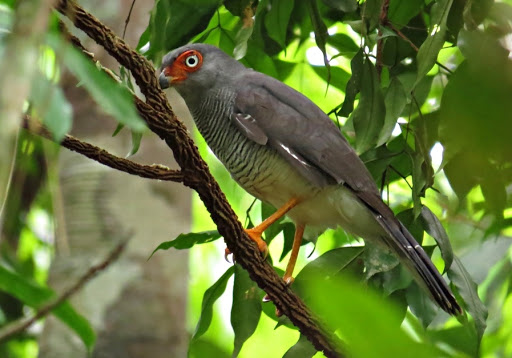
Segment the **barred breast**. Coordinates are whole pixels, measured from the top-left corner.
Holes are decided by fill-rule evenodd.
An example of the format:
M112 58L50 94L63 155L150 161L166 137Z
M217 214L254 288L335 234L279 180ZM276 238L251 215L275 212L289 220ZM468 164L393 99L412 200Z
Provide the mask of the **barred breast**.
M254 142L241 133L229 118L233 111L236 94L225 89L221 89L212 92L204 98L201 104L190 110L198 129L210 148L227 169L235 180L247 191L258 198L278 207L286 202L293 196L311 196L313 187L304 179L272 148L267 145L261 145Z

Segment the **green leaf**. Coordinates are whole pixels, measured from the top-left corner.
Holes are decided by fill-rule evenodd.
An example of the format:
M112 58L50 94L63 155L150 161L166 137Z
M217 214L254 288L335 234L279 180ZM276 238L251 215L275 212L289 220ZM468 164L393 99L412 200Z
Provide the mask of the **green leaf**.
M435 303L430 299L423 289L421 289L415 281L406 289L406 299L411 311L419 320L424 328L427 328L436 316L439 310Z
M430 34L420 47L417 56L417 72L418 72L415 84L422 80L425 75L427 74L437 61L438 54L444 45L446 30L446 23L453 0L439 0L432 6L431 15L431 20Z
M413 351L415 358L427 358L437 356L430 345L418 342L401 329L399 317L404 314L388 301L384 299L370 289L352 281L345 277L339 277L335 280L325 280L322 276L318 276L309 282L308 291L315 292L309 304L313 311L326 325L329 331L339 333L347 344L342 347L347 356L356 358L371 357L410 357ZM333 297L337 298L333 305ZM421 335L417 340L422 341ZM371 344L368 343L371 336Z
M386 111L383 95L380 86L376 69L372 62L367 58L362 70L361 85L361 90L359 104L353 114L353 123L356 136L356 148L360 154L375 146L377 142L379 134L383 127Z
M353 247L343 247L334 249L327 252L313 261L307 264L299 273L296 277L293 284L294 290L298 292L301 297L306 298L317 293L312 293L315 291L308 291L309 282L318 278L319 277L331 277L337 275L345 271L349 271L356 262L361 256L366 247L358 246Z
M266 14L264 22L266 28L268 32L269 37L276 41L283 49L286 48L286 38L288 26L290 19L291 14L294 6L294 0L272 0L270 3L270 11Z
M161 243L152 253L148 259L152 257L155 252L159 250L167 250L173 248L180 250L184 249L188 249L192 247L197 244L201 244L213 242L221 237L217 230L213 230L211 231L206 231L197 233L193 233L181 234L174 240Z
M213 342L209 340L201 338L193 342L189 350L188 354L188 358L203 358L207 357L224 358L228 358L230 355L222 348L218 346L217 342Z
M343 33L337 33L330 35L327 39L327 44L328 44L338 50L341 55L347 57L352 57L361 49L354 41L351 37Z
M227 269L227 270L211 287L207 289L203 297L202 305L201 310L201 314L190 344L193 345L195 341L205 333L208 329L211 323L213 312L213 306L216 301L224 292L226 288L227 282L233 274L235 269L233 265ZM189 346L189 351L191 348Z
M60 142L71 128L73 111L71 105L67 100L61 88L57 86L46 78L43 74L39 73L34 79L30 98L38 115L42 117L43 124L49 129L56 141Z
M350 78L350 74L344 70L338 67L331 67L330 70L332 75L331 80L329 84L333 86L341 91L344 91ZM311 67L320 78L327 81L329 74L329 70L324 66L315 66L311 65Z
M385 94L384 100L386 111L384 122L376 145L378 146L382 145L388 141L395 127L396 123L407 103L407 95L403 85L397 77L393 77Z
M107 114L111 115L120 123L125 125L134 131L142 132L146 127L145 123L140 119L135 108L133 100L133 96L125 87L118 83L94 65L89 58L58 37L54 36L48 36L48 42L55 52L59 54L69 70L89 92L93 98Z
M391 23L399 28L401 28L408 24L411 19L420 13L425 0L395 0L390 2L388 10L388 18Z
M291 223L287 222L288 223L284 223L280 226L283 233L284 240L282 253L281 254L279 261L282 261L285 257L291 250L293 245L295 230L295 225ZM303 238L301 245L304 245L306 242Z
M231 313L231 324L233 328L235 336L234 341L234 348L232 356L237 358L244 343L255 331L259 321L262 310L261 304L261 300L257 284L250 279L248 272L243 269L240 265L236 264L234 272L233 301Z
M142 133L140 132L138 132L132 131L131 135L132 139L132 147L128 155L128 157L129 157L137 153L140 147L140 145L142 137Z
M327 57L326 46L329 35L325 24L320 14L317 4L316 0L306 0L309 13L313 27L315 36L315 41L318 47L321 51L323 55L324 64L327 69L328 76L327 77L327 83L330 83L331 76L330 67L329 61Z
M354 108L354 103L356 96L361 90L362 75L364 66L364 56L363 49L360 49L356 54L351 61L351 77L347 84L345 92L345 98L342 107L337 114L341 116L348 117Z
M477 285L473 280L457 256L454 256L452 265L447 272L450 279L457 289L465 304L467 310L474 320L474 324L477 332L478 342L480 342L486 327L486 321L488 314L487 309L478 296L478 289Z
M298 340L285 354L282 358L310 358L314 356L317 352L317 351L309 340L305 336L301 334Z
M421 216L424 228L427 233L435 239L438 245L441 252L442 257L445 263L445 267L444 272L445 272L451 267L454 257L452 248L447 234L444 228L439 220L435 214L427 207L423 206L421 210Z
M55 293L51 290L47 288L41 287L29 281L24 277L0 265L0 290L8 293L15 297L27 305L37 309L56 297ZM74 309L67 301L53 309L52 313L75 332L83 342L90 352L94 346L96 338L95 334L87 320L74 310Z
M139 49L148 42L150 43L150 49L144 55L155 61L160 61L162 56L170 50L186 44L195 36L206 29L212 17L222 2L218 0L158 0L155 5L152 12L148 27L141 37L138 47Z

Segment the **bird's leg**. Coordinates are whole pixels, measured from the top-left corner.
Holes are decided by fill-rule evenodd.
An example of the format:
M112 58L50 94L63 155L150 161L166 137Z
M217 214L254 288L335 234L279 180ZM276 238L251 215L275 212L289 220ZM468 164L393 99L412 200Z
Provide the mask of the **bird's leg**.
M294 207L299 203L299 198L292 198L266 219L258 225L250 229L245 229L245 231L251 240L256 243L260 252L264 253L265 258L268 254L268 250L266 242L261 238L262 233L270 226ZM225 255L226 259L230 253L229 249L225 248Z
M289 286L293 281L293 273L296 262L300 248L305 227L303 224L297 224L294 236L293 247L292 245L291 255L287 265L285 273L283 279Z

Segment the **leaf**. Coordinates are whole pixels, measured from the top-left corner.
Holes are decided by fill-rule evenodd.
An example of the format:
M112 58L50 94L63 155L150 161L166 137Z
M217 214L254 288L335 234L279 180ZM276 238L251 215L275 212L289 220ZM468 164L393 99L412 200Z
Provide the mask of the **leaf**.
M173 248L180 250L184 249L188 249L192 247L197 244L201 244L213 242L222 236L215 230L211 231L206 231L197 233L193 233L181 234L174 240L161 243L152 253L148 259L152 257L155 252L159 250L167 250Z
M344 91L350 78L350 74L344 70L338 67L331 67L330 70L332 75L331 82L328 84L333 86L341 91ZM311 67L320 78L326 81L329 75L328 70L325 66L315 66L311 65Z
M229 12L235 16L241 17L243 15L243 11L255 1L253 0L224 0L223 4Z
M284 239L283 248L279 261L282 261L285 257L291 250L293 245L295 231L295 227L294 224L287 222L289 223L284 223L280 226L282 229ZM303 239L301 245L303 245L307 242Z
M111 115L120 123L125 125L134 131L141 132L146 129L145 123L140 119L135 108L133 100L133 96L125 87L118 83L98 68L83 54L61 39L56 36L48 36L48 42L55 52L59 54L67 67L80 82L82 86L86 88L93 98L107 114Z
M186 44L195 36L205 30L215 12L221 4L221 0L158 0L153 9L147 29L142 35L138 45L139 49L149 42L151 48L144 54L149 58L155 61L160 61L163 54L170 50Z
M430 325L436 316L439 310L435 303L428 297L424 290L420 288L416 282L414 282L406 289L406 299L412 313L418 318L422 325L426 329Z
M0 290L8 293L15 297L27 305L36 309L42 306L50 300L56 297L55 293L51 290L47 288L41 287L29 281L24 277L0 265ZM94 346L96 338L95 334L89 323L85 318L75 311L73 307L66 301L54 309L52 313L75 332L86 346L87 350L91 351Z
M404 331L399 324L394 324L390 322L400 322L399 317L404 315L396 307L370 289L350 280L346 277L339 277L335 280L324 280L322 276L318 276L309 282L308 291L315 292L309 304L313 311L326 326L329 331L338 333L344 340L343 350L348 357L362 358L367 357L410 357L413 351L415 358L427 358L437 356L430 345L421 342L421 334L417 342ZM371 336L371 344L368 343ZM336 301L332 303L335 296Z
M307 338L307 337L301 334L298 340L285 354L282 358L310 358L314 356L317 352L317 351L310 341Z
M421 216L424 228L427 233L434 238L439 247L443 259L445 263L445 267L444 272L445 272L451 267L454 257L452 248L447 234L444 228L439 220L435 214L427 207L423 206L421 210Z
M250 279L248 272L243 269L240 265L236 264L234 268L233 303L231 313L231 324L233 328L235 336L234 341L234 348L232 357L237 357L244 343L255 331L259 321L262 311L261 300L257 284Z
M384 100L386 111L385 118L376 146L380 146L387 142L391 136L392 133L398 120L407 103L407 95L403 85L397 77L393 77L386 91Z
M330 83L331 76L330 67L329 61L327 57L326 46L327 40L329 36L326 25L324 23L319 11L316 0L306 0L309 13L313 27L315 36L315 41L318 47L321 51L323 55L324 64L327 69L328 76L327 77L327 83Z
M355 0L323 0L324 3L331 8L348 13L356 11L358 7L357 1Z
M453 0L439 0L432 6L431 15L431 23L430 34L420 47L417 56L417 77L415 82L415 86L427 74L437 61L438 54L444 45L446 30L446 23Z
M345 92L345 98L342 107L337 114L341 116L348 117L354 108L354 103L356 96L360 91L361 87L361 82L364 63L363 49L360 49L356 54L351 61L351 77L347 84Z
M389 21L399 28L401 28L408 24L411 19L420 13L425 0L396 0L390 2L388 12L388 17Z
M274 40L284 49L286 48L286 38L288 26L290 19L291 14L294 6L294 0L272 0L270 4L270 11L266 14L264 22L270 38Z
M192 337L190 345L192 346L196 340L204 334L208 329L211 323L213 312L213 306L217 299L224 293L227 283L227 282L234 272L234 266L230 266L227 270L211 287L207 289L203 297L201 312L200 318L195 331ZM193 348L189 347L189 351Z
M355 55L360 49L360 48L354 41L351 37L343 33L337 33L330 35L327 39L327 44L328 44L338 50L340 54L346 57L351 57ZM334 68L339 68L338 66Z
M61 88L57 86L47 79L43 74L39 73L40 74L34 77L30 98L39 116L41 116L43 124L49 129L56 141L60 142L71 128L73 111L71 105L67 100Z
M365 249L363 246L356 246L352 247L343 247L334 249L327 252L305 266L295 278L293 286L295 291L304 298L310 297L313 293L307 290L310 281L321 277L323 278L335 276L348 269L360 258Z
M488 314L487 309L478 296L478 289L477 285L473 280L457 256L454 256L452 265L447 272L451 281L458 291L465 303L466 308L469 313L473 317L478 339L479 343L486 328L486 321Z
M128 155L127 156L129 157L137 153L140 147L140 145L142 137L142 133L138 132L132 131L131 135L132 141L132 147Z
M228 358L230 355L222 348L218 346L217 342L213 342L209 340L201 338L193 342L189 350L188 354L188 358L203 358L207 357L224 358Z
M353 113L353 123L356 136L356 148L360 154L375 146L384 123L386 110L383 97L380 86L376 69L372 62L367 58L362 70L361 85L361 90L359 103L357 108Z

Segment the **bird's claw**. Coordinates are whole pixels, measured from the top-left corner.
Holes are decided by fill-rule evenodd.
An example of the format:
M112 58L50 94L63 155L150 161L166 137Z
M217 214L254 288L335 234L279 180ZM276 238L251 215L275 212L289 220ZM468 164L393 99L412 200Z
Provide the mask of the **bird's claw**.
M250 229L246 229L245 231L251 240L256 243L258 249L262 255L264 260L266 259L269 253L268 246L264 240L261 237L262 232L254 228Z
M224 257L225 259L228 263L233 263L233 265L236 261L233 254L232 258L232 262L229 259L229 255L232 255L231 251L226 247L225 250Z

